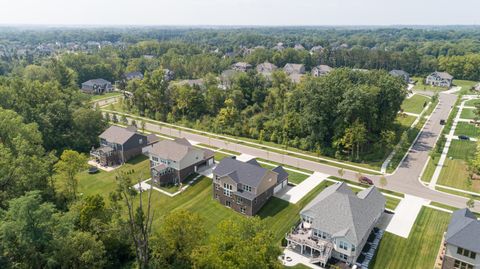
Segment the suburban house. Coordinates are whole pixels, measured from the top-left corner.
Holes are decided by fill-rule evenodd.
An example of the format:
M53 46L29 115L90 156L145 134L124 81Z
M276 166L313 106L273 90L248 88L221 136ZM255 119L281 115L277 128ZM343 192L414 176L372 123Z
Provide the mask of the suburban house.
M453 79L453 76L446 72L439 72L435 71L426 78L426 84L433 85L431 86L447 87L451 87Z
M268 62L263 62L265 63L258 64L256 67L256 71L261 74L267 77L271 76L271 75L277 68L277 66L273 64Z
M318 45L319 46L315 46L310 49L310 54L319 53L323 52L324 48L322 46Z
M410 81L410 75L406 72L402 70L392 70L388 73L393 76L402 78L405 82L409 83Z
M184 86L182 85L187 85L194 88L196 87L203 88L204 86L204 80L202 79L189 79L185 80L181 80L176 82L172 82L173 85Z
M224 89L224 90L230 88L234 79L241 71L236 70L232 69L228 69L226 70L225 70L220 74L219 79L220 81L219 88Z
M294 49L297 50L305 50L304 46L301 44L295 44Z
M101 79L95 79L89 80L83 83L82 84L81 90L86 93L93 94L102 94L107 92L111 92L113 89L112 83L108 81L100 78Z
M305 66L302 64L298 64L288 63L283 67L284 71L290 78L294 83L296 83L300 82L301 79L305 73Z
M273 50L282 51L285 49L284 44L281 42L278 43L272 48Z
M442 269L455 269L459 268L466 269L480 269L480 222L476 217L469 209L465 208L453 212L451 220L444 238L445 246L445 253L443 259Z
M164 140L154 144L149 151L151 176L154 183L161 185L182 184L190 175L196 172L201 168L211 166L214 162L214 152L210 150L195 148L186 138L178 138L174 140Z
M366 243L369 236L384 212L386 200L374 185L355 194L346 183L340 182L328 187L324 190L300 212L301 221L286 237L288 248L309 258L311 263L325 267L331 258L350 264L355 264L357 259Z
M312 76L317 77L319 77L327 74L334 69L327 65L320 65L313 68L312 69Z
M218 200L223 205L245 215L252 216L256 214L273 195L288 185L288 173L280 166L271 170L261 167L258 162L254 159L244 162L238 160L234 157L228 157L223 159L217 165L213 171L213 193L214 199Z
M231 67L233 70L238 71L245 72L251 69L252 69L252 65L248 63L244 62L236 62L238 63L234 63Z
M129 81L135 79L137 79L142 80L144 76L141 72L137 71L135 71L133 72L125 73L123 76L125 80Z
M142 148L148 146L148 141L147 136L136 132L136 128L131 126L127 128L112 125L99 135L100 141L100 147L91 151L90 156L99 164L103 166L112 166L122 164L135 157L142 154Z

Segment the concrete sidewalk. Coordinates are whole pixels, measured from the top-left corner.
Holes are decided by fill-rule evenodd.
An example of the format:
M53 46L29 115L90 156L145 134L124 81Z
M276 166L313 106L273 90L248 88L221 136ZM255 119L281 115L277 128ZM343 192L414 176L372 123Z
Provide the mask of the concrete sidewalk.
M296 186L294 187L287 186L286 188L275 195L275 196L291 203L295 204L299 201L312 190L318 185L324 181L329 175L317 172L314 172L311 176L306 179Z
M425 199L414 196L409 195L405 195L405 198L401 200L401 201L395 209L395 213L387 227L386 231L402 237L407 238L423 205L427 205L431 202Z

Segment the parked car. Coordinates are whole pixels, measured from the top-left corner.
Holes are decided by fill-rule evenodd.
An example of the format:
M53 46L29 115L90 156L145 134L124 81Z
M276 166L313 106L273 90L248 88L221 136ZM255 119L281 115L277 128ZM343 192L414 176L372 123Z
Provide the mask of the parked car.
M374 185L373 181L370 179L364 176L362 176L361 178L360 176L359 182L363 184L372 185Z
M446 121L443 119L441 119L440 122L441 125L445 125Z
M90 166L88 170L89 175L90 174L94 174L98 172L99 171L97 167L95 166Z
M460 135L457 137L461 140L470 140L470 137L464 135Z

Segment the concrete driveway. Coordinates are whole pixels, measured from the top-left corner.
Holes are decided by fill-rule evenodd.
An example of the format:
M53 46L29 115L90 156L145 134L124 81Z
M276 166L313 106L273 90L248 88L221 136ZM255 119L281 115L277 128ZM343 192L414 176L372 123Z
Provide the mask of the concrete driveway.
M307 194L326 179L329 175L317 172L314 172L311 176L306 179L296 186L294 187L288 186L278 193L275 196L280 198L291 203L295 204L303 198Z

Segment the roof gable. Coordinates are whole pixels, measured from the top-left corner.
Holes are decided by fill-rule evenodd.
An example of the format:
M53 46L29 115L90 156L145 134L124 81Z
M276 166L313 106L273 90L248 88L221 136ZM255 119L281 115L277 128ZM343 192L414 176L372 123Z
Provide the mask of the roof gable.
M126 128L124 128L114 125L113 125L108 128L101 134L98 136L103 139L104 139L109 142L119 144L123 144L136 134L136 133Z
M445 236L445 239L448 244L452 244L456 246L464 248L475 252L480 253L480 221L476 217L470 210L465 208L455 211L452 215L452 217Z

